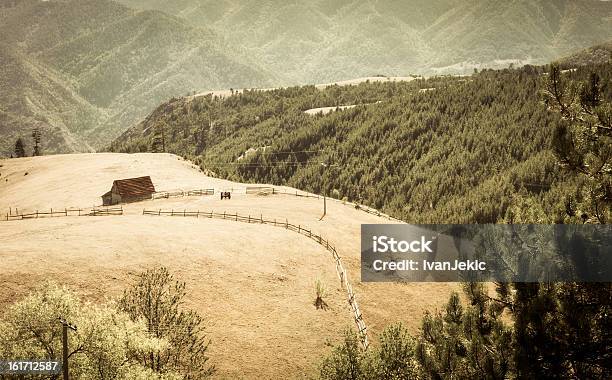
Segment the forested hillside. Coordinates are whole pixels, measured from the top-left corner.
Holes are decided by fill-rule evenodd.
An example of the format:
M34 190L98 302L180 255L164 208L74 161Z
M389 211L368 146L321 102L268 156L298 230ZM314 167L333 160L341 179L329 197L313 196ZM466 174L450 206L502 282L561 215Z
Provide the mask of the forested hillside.
M142 123L124 134L112 144L112 151L130 152L163 150L187 157L220 176L239 180L285 184L368 204L411 222L494 222L520 214L524 205L535 202L547 208L543 222L562 221L567 218L563 204L577 201L574 179L563 174L552 153L552 133L560 122L558 115L547 111L540 94L546 68L529 66L517 70L484 71L470 77L441 77L402 83L368 83L345 87L334 86L321 90L308 86L269 91L250 91L223 99L210 97L176 98L161 106ZM608 64L584 67L564 74L572 81L587 79L591 71L597 71L606 87L607 99L612 99L610 81L612 65ZM311 116L302 112L310 108L358 104L358 106L324 115ZM325 168L320 163L334 165Z
M20 0L0 4L0 64L2 87L0 91L0 155L7 156L12 152L17 136L28 140L33 127L38 126L43 132L43 152L47 154L61 152L86 151L104 146L131 125L140 120L155 107L172 96L184 95L188 92L230 87L269 85L275 76L260 69L236 49L226 44L221 37L204 28L196 28L177 18L158 11L135 11L110 0L78 0L52 1Z
M559 59L558 62L561 68L570 69L578 66L602 64L612 60L612 41L608 41L608 42L594 46L590 48L582 50L563 58Z
M574 51L612 38L612 3L592 0L543 0L521 1L491 0L484 1L432 0L376 1L370 0L310 1L260 0L178 0L170 2L162 0L118 0L135 8L162 10L185 19L196 25L212 29L241 45L263 66L282 74L289 84L327 82L375 74L394 75L448 73L471 73L474 67L503 68L510 64L544 64Z

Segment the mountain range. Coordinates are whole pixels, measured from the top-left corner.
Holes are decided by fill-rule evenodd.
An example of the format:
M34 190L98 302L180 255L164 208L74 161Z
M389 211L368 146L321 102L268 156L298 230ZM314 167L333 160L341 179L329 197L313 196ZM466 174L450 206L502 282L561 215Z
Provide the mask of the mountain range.
M387 0L325 0L303 1L263 0L178 0L170 3L163 0L118 0L134 8L163 10L188 20L194 25L210 28L225 36L228 40L241 45L264 66L284 75L290 82L303 84L335 81L360 76L453 73L471 73L474 67L501 68L513 64L543 64L573 51L612 39L612 3L592 0Z
M17 137L23 137L31 151L30 131L37 126L43 130L43 153L54 153L99 150L168 99L206 90L234 88L273 87L337 81L362 76L424 74L470 74L476 68L545 63L586 47L612 40L612 2L589 0L484 1L466 0L409 0L405 1L343 0L286 1L274 0L177 0L170 2L159 0L4 0L0 5L0 157L11 154Z
M241 53L226 46L222 39L212 31L188 25L185 21L158 11L136 11L114 2L105 0L79 0L53 1L23 0L3 4L0 10L0 69L2 84L0 96L0 154L9 155L18 136L28 140L31 128L40 127L43 131L43 152L48 153L97 150L164 100L174 96L180 96L197 89L239 86L256 86L269 85L274 75L259 68Z

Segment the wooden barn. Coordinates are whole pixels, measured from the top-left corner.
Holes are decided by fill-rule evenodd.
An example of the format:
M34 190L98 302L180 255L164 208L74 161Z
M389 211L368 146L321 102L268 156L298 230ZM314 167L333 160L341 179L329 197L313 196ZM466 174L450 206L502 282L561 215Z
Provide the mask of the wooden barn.
M151 199L153 193L155 193L155 189L150 177L148 175L143 177L115 180L110 191L102 195L103 205L113 205L123 203L133 202L147 199Z

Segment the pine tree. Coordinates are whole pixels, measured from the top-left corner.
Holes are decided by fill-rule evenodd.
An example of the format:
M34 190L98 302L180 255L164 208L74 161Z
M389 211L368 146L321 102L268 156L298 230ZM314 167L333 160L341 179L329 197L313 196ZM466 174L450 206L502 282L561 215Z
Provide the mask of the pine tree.
M15 156L18 157L24 157L26 156L24 144L23 140L20 138L19 137L16 141L15 146Z
M452 293L444 313L428 314L423 318L422 331L416 350L416 356L427 378L442 379L506 379L512 372L512 336L510 328L502 321L501 317L503 310L499 305L486 295L486 291L481 283L468 283L465 287L465 292L471 305L464 308L457 293Z
M151 148L152 152L157 153L165 153L166 151L165 131L166 127L165 122L155 127L154 133L151 144Z
M590 221L603 224L608 223L612 214L612 102L606 98L604 92L609 89L609 81L602 81L600 76L593 71L586 82L577 85L573 83L566 83L560 68L556 65L552 65L550 71L545 94L545 100L551 109L559 113L565 122L559 124L554 132L554 151L561 164L572 172L580 175L587 179L587 184L583 190L585 194L585 201L581 206L588 212L584 217Z
M40 156L41 154L40 150L41 136L41 132L39 128L34 128L32 132L32 136L34 144L33 151L33 156Z

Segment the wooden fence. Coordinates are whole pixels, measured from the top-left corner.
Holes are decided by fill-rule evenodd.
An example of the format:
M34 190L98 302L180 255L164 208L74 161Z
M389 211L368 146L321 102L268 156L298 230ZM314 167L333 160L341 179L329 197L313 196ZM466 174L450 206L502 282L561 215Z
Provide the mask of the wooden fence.
M242 193L243 190L246 195L258 194L289 195L298 197L322 199L323 196L316 194L299 191L298 190L292 191L283 190L272 186L248 186L243 188L229 188L221 190L228 191L232 193L237 192ZM214 195L216 189L198 189L196 190L182 190L157 192L152 195L152 200L161 199L165 199L175 197L193 196ZM378 217L399 223L405 222L365 205L341 200L331 197L327 197L327 200L354 207L356 209Z
M50 209L50 211L38 211L27 213L19 213L17 209L15 213L10 212L6 213L5 220L7 221L16 220L33 219L53 217L72 216L100 216L123 215L123 211L122 206L118 207L96 207L88 209L76 208L66 208L62 210L56 210Z
M348 303L358 330L359 336L364 349L368 349L369 343L367 333L367 329L354 292L348 278L348 274L342 263L341 258L333 245L319 234L313 233L311 229L290 223L285 218L285 221L281 221L266 219L261 215L258 217L240 215L236 213L232 214L224 212L220 213L200 211L178 211L148 210L144 209L142 215L195 217L211 218L261 224L266 224L284 228L298 233L312 239L331 253L335 262L336 270L342 286L346 290Z
M197 189L193 190L183 191L185 190L169 191L157 192L153 194L151 199L155 200L156 199L164 199L176 197L195 196L214 195L214 189Z
M247 194L274 194L275 189L273 187L259 186L255 186L251 187L246 187L245 192Z
M399 219L393 217L387 214L381 212L368 206L352 202L345 201L341 200L331 197L327 197L327 200L334 202L338 202L347 205L352 206L356 209L385 219L399 223L406 223ZM299 197L311 198L322 199L323 196L316 194L294 191L285 191L273 188L272 194L276 194L289 195Z

